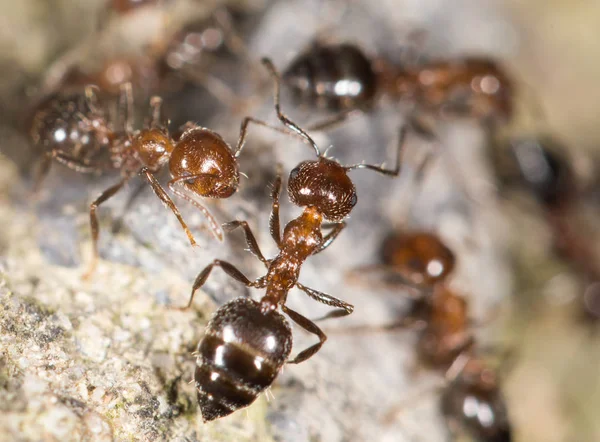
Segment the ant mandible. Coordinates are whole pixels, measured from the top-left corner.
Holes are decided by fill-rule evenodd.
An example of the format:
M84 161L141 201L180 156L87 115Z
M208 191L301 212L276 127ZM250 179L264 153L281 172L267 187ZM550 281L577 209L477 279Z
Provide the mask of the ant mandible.
M259 302L246 298L239 298L226 303L217 310L207 327L205 336L199 345L195 379L200 407L204 421L217 419L251 404L274 380L290 353L292 344L291 330L284 317L277 312L278 307L301 327L319 338L319 342L300 352L290 363L300 363L310 358L322 347L327 337L315 323L286 306L288 292L295 286L317 301L337 309L324 317L337 317L351 314L354 308L351 304L305 286L298 281L301 268L305 260L329 247L345 225L343 221L357 202L356 191L347 171L364 167L393 177L399 173L399 159L394 170L363 164L343 167L335 161L324 158L310 136L281 112L279 101L279 76L270 60L264 58L263 62L275 81L275 108L279 119L290 132L300 136L311 145L319 157L318 161L305 161L292 171L289 182L290 199L296 204L304 207L302 214L287 224L281 233L279 211L279 196L281 188L281 173L277 174L272 193L272 209L269 222L271 235L279 249L278 256L269 260L264 257L248 224L244 221L234 221L224 225L225 230L231 231L239 227L243 229L249 250L266 266L267 273L253 282L233 265L225 261L215 260L201 271L195 279L187 308L191 307L196 291L203 286L215 266L221 267L226 274L248 287L265 289L265 293ZM324 218L338 223L325 237L321 231Z
M295 58L284 73L283 78L296 100L302 104L338 113L333 117L314 124L311 129L324 129L342 122L351 113L358 111L370 111L379 96L385 95L396 101L406 101L415 105L410 121L415 128L426 135L433 136L432 131L423 125L418 117L422 114L468 116L487 123L496 120L505 121L511 118L513 103L512 79L491 59L472 57L435 61L416 66L399 67L381 58L371 59L356 46L348 43L336 44L325 44L316 42Z
M419 330L419 337L416 345L418 357L422 364L445 373L446 384L441 396L441 410L448 424L449 431L453 434L464 428L478 442L502 442L512 440L511 429L505 402L501 393L496 373L476 354L475 341L465 299L452 291L448 285L448 279L454 271L456 260L454 253L435 235L428 232L400 232L389 236L383 243L382 264L352 271L357 275L369 271L382 271L386 277L383 281L388 288L406 287L414 301L409 314L400 321L382 328L387 330L406 328ZM398 408L394 408L386 415L389 420L397 414Z

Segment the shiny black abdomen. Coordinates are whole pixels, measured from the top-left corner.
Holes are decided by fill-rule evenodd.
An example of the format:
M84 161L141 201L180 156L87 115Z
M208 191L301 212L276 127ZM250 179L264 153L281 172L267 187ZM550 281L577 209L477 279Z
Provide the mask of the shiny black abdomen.
M283 76L285 84L290 88L295 98L299 103L333 111L369 108L375 98L377 86L377 76L373 69L370 61L357 47L347 44L325 46L316 44L308 50L299 55L291 64L285 72Z
M498 389L486 390L457 380L448 387L442 395L441 400L442 412L453 428L459 426L477 442L512 442L512 434L505 403L503 397Z
M271 385L290 354L292 343L291 329L283 316L275 311L261 313L259 303L249 298L238 298L225 304L217 310L207 327L205 335L199 345L195 379L199 404L204 421L210 421L230 414L239 409L250 405L262 391Z

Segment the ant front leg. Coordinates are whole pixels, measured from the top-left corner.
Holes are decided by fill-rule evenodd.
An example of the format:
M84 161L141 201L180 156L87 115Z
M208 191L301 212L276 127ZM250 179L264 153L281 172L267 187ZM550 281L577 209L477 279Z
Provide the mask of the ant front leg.
M319 339L319 342L300 352L294 359L287 361L288 363L297 364L305 361L314 355L320 349L327 339L327 337L323 331L313 322L307 318L284 305L282 305L282 311L288 315L293 321L310 333L317 335Z
M245 235L247 245L248 245L250 252L254 255L268 268L269 262L264 256L261 251L255 237L246 221L236 221L238 220L223 224L224 231L230 232L234 230L239 227L242 227Z
M93 254L89 269L84 275L84 279L89 278L95 270L97 263L99 253L98 252L99 226L97 215L96 213L98 206L116 194L120 190L121 190L129 178L126 178L115 185L106 190L94 201L90 204L90 223L93 248Z
M299 283L296 283L296 287L305 292L308 296L317 301L327 305L341 309L330 313L321 319L324 319L330 317L337 317L346 316L350 314L354 311L354 306L341 300L324 293L315 290L305 286Z
M196 241L176 206L153 175L148 168L142 168L139 173L145 177L151 186L154 192L163 203L168 206L177 218L180 224L184 230L192 246L196 245Z
M134 117L132 84L129 82L120 85L120 92L118 100L118 107L119 113L122 118L123 122L123 128L126 133L129 134L133 133L133 121Z
M281 189L282 181L281 174L282 176L282 165L278 163L277 168L277 175L273 187L271 195L272 201L272 210L269 219L269 227L270 233L277 246L281 249L282 244L281 239L280 217L279 210L280 206L279 199Z
M83 173L88 174L101 172L101 169L97 167L91 166L89 164L85 163L78 159L62 153L55 150L53 150L49 157L54 159L59 163L79 173Z
M322 131L336 128L339 125L346 121L351 116L359 112L354 109L350 110L346 110L338 113L330 117L309 125L306 130L310 132L317 131Z
M402 289L401 294L409 299L420 300L427 296L430 293L431 289L426 288L412 282L388 265L380 264L371 264L352 269L346 272L346 278L348 283L355 284L377 290L387 290L397 292Z
M406 129L403 125L399 130L399 134L398 141L396 158L395 167L392 169L386 169L385 167L362 163L349 166L345 167L346 170L361 169L369 169L381 174L394 177L399 175L401 162L401 154L405 144L406 140Z
M323 238L323 242L319 248L313 253L313 255L317 254L321 252L331 245L337 237L346 226L346 221L341 221L341 222L324 225L323 228L331 228L332 230Z
M225 261L219 260L215 260L202 270L197 276L194 282L191 295L187 306L177 309L182 310L186 310L191 307L196 291L203 286L215 266L221 267L226 274L248 287L259 288L263 288L266 284L266 279L260 278L254 282L249 280L244 274L233 265Z
M168 182L168 186L171 191L178 196L198 208L208 221L215 238L221 242L223 241L224 237L222 229L210 211L198 201L187 194L179 188L175 187L176 184L195 180L195 179L211 177L215 177L218 175L212 174L198 174L196 175L192 175L179 177L175 177Z

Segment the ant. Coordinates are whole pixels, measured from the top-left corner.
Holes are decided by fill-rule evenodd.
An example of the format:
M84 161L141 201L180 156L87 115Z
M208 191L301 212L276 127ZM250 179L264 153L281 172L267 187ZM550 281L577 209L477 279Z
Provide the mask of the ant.
M111 142L111 134L106 131L106 113L103 108L97 106L92 88L86 88L85 93L71 93L52 97L39 105L35 111L30 130L30 135L34 144L43 150L44 156L38 169L35 181L35 189L39 188L41 181L48 172L52 159L80 173L92 173L97 172L99 165L107 159L102 157Z
M120 170L121 180L103 192L90 206L90 222L93 244L93 258L87 276L92 274L97 263L98 251L99 226L96 212L99 206L117 193L136 174L146 179L157 196L174 213L192 245L196 245L196 241L176 206L154 176L167 164L171 177L168 186L172 192L198 208L208 220L213 234L219 241L223 240L222 230L210 212L194 197L219 198L228 198L238 190L240 172L237 160L245 143L248 125L253 122L257 124L266 124L249 116L243 119L236 148L232 149L215 131L189 123L184 126L184 131L177 139L171 138L161 120L162 99L156 96L150 99L151 115L150 121L140 130L133 130L133 101L131 83L121 86L122 91L119 101L123 124L123 128L117 129L104 117L104 113L97 106L93 87L86 87L86 98L87 112L81 112L76 109L82 102L66 102L67 113L49 113L43 110L35 117L33 136L46 150L46 158L54 158L68 167L79 172L102 172L108 170ZM88 150L80 147L84 139L93 141L94 151L104 149L109 156L109 163L94 164L89 160ZM51 105L50 109L63 108L60 101ZM75 129L73 137L66 129ZM103 143L97 143L100 136Z
M385 326L386 330L409 328L418 330L417 355L422 364L433 369L444 371L446 375L446 385L441 396L441 409L452 435L458 433L461 428L479 442L500 442L512 440L511 430L505 403L499 387L497 376L475 352L475 338L471 329L467 303L463 297L457 295L448 287L447 280L454 270L456 261L455 255L437 236L427 232L395 233L385 240L382 252L383 264L352 271L357 275L376 270L384 272L388 278L382 282L391 287L405 287L411 290L414 301L409 314L397 323ZM388 416L391 420L399 409L395 408Z
M295 286L317 301L336 308L321 319L350 315L354 308L351 304L305 286L298 281L301 267L308 257L319 253L329 247L345 225L343 219L349 215L357 201L355 187L346 172L355 169L367 168L389 176L399 175L399 159L394 170L366 164L343 166L333 160L326 159L310 136L281 112L279 102L280 78L270 59L263 59L263 63L269 71L275 82L275 107L278 118L290 132L309 143L318 155L318 161L304 161L290 173L288 187L291 202L304 208L302 214L288 223L281 234L279 210L279 196L282 184L281 171L278 171L271 195L272 207L269 223L270 233L280 252L272 260L264 257L247 221L233 221L222 226L227 232L242 227L250 251L263 263L267 270L266 274L252 281L233 265L225 261L215 260L201 271L195 279L189 301L185 309L190 308L196 291L204 285L214 267L221 267L226 274L248 287L266 290L260 302L247 298L237 298L219 307L207 327L205 335L199 346L195 378L199 404L204 421L209 421L225 416L251 404L274 380L290 353L292 342L290 327L283 316L278 312L278 308L302 328L318 337L320 341L305 349L289 362L296 364L307 360L321 348L328 337L315 323L286 306L288 292ZM323 219L336 223L328 234L322 235Z
M356 46L348 43L326 44L315 42L293 60L283 74L284 81L291 91L296 101L314 108L336 112L333 117L314 124L311 129L324 129L339 123L356 111L368 112L380 96L385 95L398 102L406 100L414 105L410 122L420 132L433 138L433 132L420 121L418 114L430 114L441 116L468 116L484 122L507 121L513 114L513 88L511 79L494 60L473 57L435 61L416 66L399 67L381 58L371 59Z
M570 263L583 277L588 288L585 292L582 302L584 317L595 322L600 316L600 308L598 304L600 297L596 283L600 282L600 268L597 264L597 259L588 235L577 220L577 215L583 196L574 171L564 153L567 148L554 137L541 135L536 137L526 137L516 138L508 141L508 151L512 158L517 175L504 177L505 184L509 185L517 183L527 190L544 211L544 216L552 232L553 245L558 255Z

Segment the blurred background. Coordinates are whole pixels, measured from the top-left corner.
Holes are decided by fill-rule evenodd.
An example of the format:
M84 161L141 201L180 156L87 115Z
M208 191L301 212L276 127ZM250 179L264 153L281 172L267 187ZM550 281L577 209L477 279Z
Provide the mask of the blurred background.
M349 282L346 272L377 261L383 238L396 227L435 231L457 255L459 264L452 285L463 294L477 320L477 339L512 353L511 367L500 375L516 442L600 441L598 327L600 304L598 153L599 128L595 121L600 101L597 28L600 23L600 4L592 1L438 0L279 0L166 0L162 1L50 0L0 1L0 221L0 440L403 441L448 441L435 391L416 400L414 394L440 378L439 373L415 369L414 332L345 334L344 327L387 324L406 308L406 297ZM403 173L396 181L357 171L353 175L360 199L347 228L332 247L303 266L301 282L355 304L354 315L322 325L331 335L322 351L307 363L286 368L271 390L247 410L210 424L202 424L192 384L194 352L208 318L218 305L245 291L216 271L191 311L181 313L168 307L185 304L194 277L212 258L227 258L249 274L260 276L262 269L245 250L241 235L233 235L222 245L212 238L200 213L182 203L181 210L199 240L200 248L191 249L176 220L141 180L131 182L125 192L101 207L100 265L93 279L81 280L91 255L88 213L89 201L118 180L118 173L83 175L54 164L36 193L33 189L41 152L30 137L31 118L48 97L65 88L97 84L110 102L122 81L133 81L137 122L143 122L151 95L161 95L173 131L188 120L213 129L235 146L242 117L249 114L274 122L271 82L258 61L268 55L281 70L315 39L356 44L368 54L400 63L409 52L419 61L475 55L496 59L512 77L516 88L515 117L493 136L473 120L441 121L437 127L441 149L449 154L435 154L421 186L414 186L418 162L432 144L410 135L403 157ZM245 175L239 192L229 200L206 203L221 222L247 218L267 256L277 253L268 233L269 193L277 162L284 163L284 175L311 153L302 143L254 126L239 164ZM334 130L314 134L319 145L344 164L362 162L391 164L398 129L406 116L395 104L383 99L370 113L357 116ZM508 139L545 140L567 170L560 185L569 189L569 202L558 207L539 200L518 174ZM295 104L284 90L283 109L302 125L321 116ZM294 293L289 304L315 318L328 310ZM283 220L299 215L283 193ZM304 348L313 338L296 331L294 349ZM402 403L402 412L390 423L386 413Z

